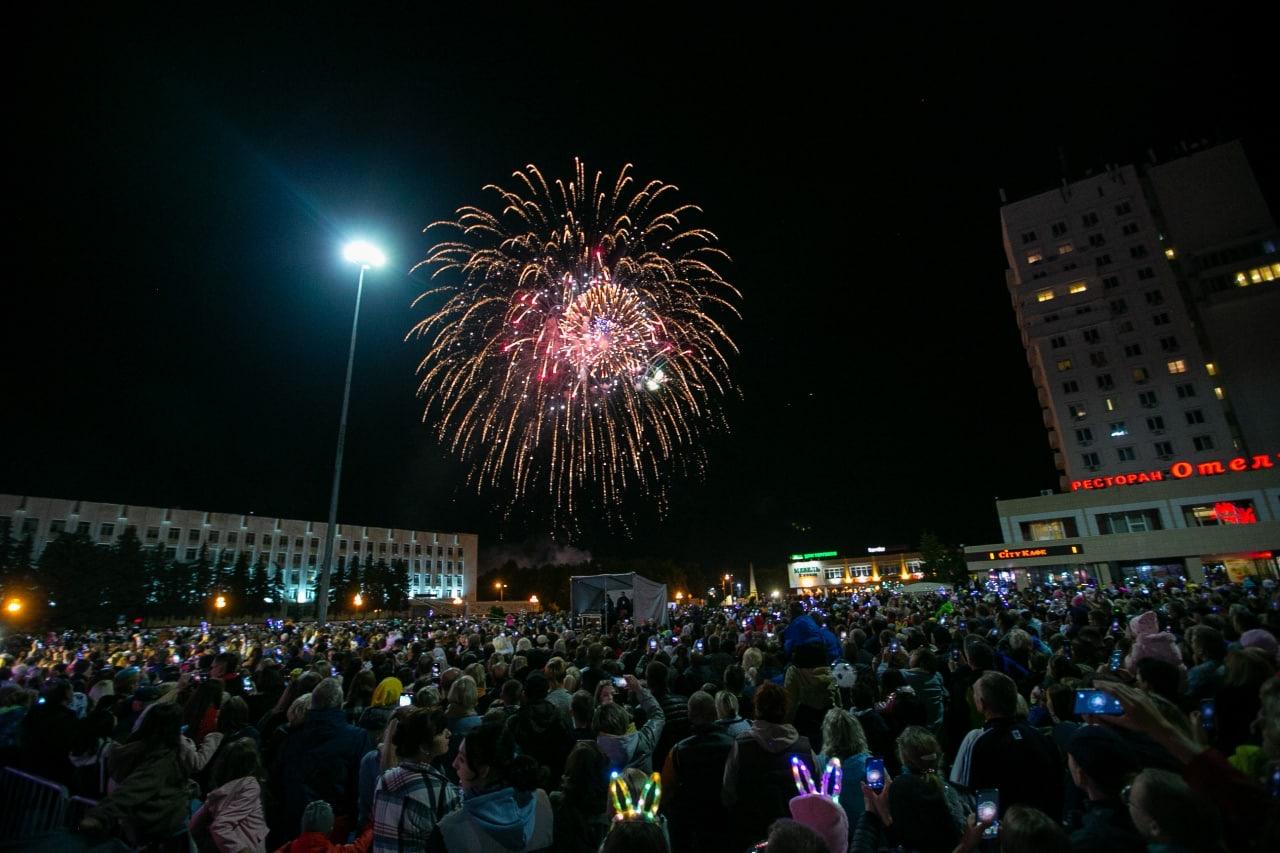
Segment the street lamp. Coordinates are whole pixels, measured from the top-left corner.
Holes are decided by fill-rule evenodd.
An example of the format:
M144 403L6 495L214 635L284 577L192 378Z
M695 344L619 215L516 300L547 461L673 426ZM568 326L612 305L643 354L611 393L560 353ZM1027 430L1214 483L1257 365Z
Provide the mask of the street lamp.
M353 602L354 607L359 608L363 606L364 601L362 595L358 592L354 595Z
M683 592L677 591L675 595L676 602L679 602L683 600L684 596Z
M536 594L530 596L529 603L535 605L539 603L539 600Z
M771 599L776 599L780 598L780 592L777 590L773 590L770 594Z
M507 585L497 580L494 585L498 590L500 594L500 602L504 600L504 592Z
M12 616L18 615L23 610L23 603L21 599L17 598L11 598L6 603L4 608L6 613Z
M337 532L336 520L345 437L360 305L365 271L373 267L380 267L386 263L385 253L366 241L355 241L345 245L344 256L346 260L359 266L358 285L340 419L324 555L316 592L317 610L317 621L322 624L327 621L329 590Z
M215 600L214 604L216 609L220 612L226 607L227 603L226 598L222 595L218 595Z

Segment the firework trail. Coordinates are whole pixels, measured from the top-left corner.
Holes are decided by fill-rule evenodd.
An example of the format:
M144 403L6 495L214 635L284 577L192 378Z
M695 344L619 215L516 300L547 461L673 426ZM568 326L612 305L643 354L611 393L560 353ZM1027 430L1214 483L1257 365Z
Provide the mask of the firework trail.
M586 168L576 159L573 178L549 183L533 164L513 174L517 189L486 186L501 202L497 214L476 206L459 207L454 220L433 223L426 229L447 228L455 235L434 245L416 268L430 268L432 287L413 303L444 304L414 325L407 337L429 342L418 370L425 417L454 452L472 463L469 484L507 493L512 507L520 498L546 495L557 516L569 516L591 505L616 518L623 496L633 490L653 496L662 507L672 463L702 467L701 433L725 425L719 403L731 389L727 356L737 351L721 320L739 317L740 294L714 267L728 259L710 230L684 224L700 208L672 202L678 188L657 179L640 185L624 166L610 188L597 171L588 188Z

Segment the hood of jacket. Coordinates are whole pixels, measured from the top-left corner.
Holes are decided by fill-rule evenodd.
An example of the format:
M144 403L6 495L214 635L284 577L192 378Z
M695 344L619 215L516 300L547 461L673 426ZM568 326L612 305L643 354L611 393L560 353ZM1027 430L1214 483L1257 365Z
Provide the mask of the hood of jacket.
M795 743L799 736L794 726L784 724L780 725L761 720L756 720L747 734L754 739L768 752L776 754L786 751Z
M516 714L516 720L518 725L534 735L542 735L564 726L563 719L559 710L556 706L544 700L539 702L522 706Z
M399 702L399 698L403 691L402 683L394 677L389 677L383 679L375 688L370 705L376 707L394 709Z
M494 791L475 795L465 799L462 807L472 821L505 848L511 850L523 849L528 843L534 832L536 808L535 795L530 792L517 792L514 788L508 787Z
M596 740L597 745L608 758L610 767L617 768L628 766L635 755L639 739L639 732L631 731L623 735L599 734Z
M211 791L208 795L206 802L219 808L228 806L237 807L243 805L250 808L259 803L261 795L261 788L257 779L252 776L245 776L231 781Z

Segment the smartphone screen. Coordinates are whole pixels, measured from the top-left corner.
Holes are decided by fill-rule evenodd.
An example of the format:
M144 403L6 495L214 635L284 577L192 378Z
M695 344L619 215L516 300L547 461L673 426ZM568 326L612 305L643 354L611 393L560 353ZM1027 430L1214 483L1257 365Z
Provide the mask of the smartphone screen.
M413 700L412 694L407 693L403 693L399 698L399 706L403 707L407 706L411 704Z
M867 786L873 790L878 791L883 790L885 783L884 760L881 758L868 758L865 765L866 781Z
M999 832L999 793L997 789L981 789L976 792L977 817L980 822L989 822L990 826L983 831L983 838L991 839L997 837Z
M649 643L649 647L651 651L655 651L658 647L658 642L656 638L650 638Z
M248 692L252 691L252 682L250 676L245 676L243 679L243 684L244 690Z
M957 648L953 648L951 651L951 657L952 661L959 662L960 660L960 650Z
M1116 649L1111 653L1109 665L1112 672L1119 671L1123 663L1123 653L1121 649Z
M892 640L889 644L889 651L892 653L897 653L900 648L900 643L896 640Z
M1123 716L1123 709L1116 697L1109 693L1099 690L1077 690L1074 710L1075 714L1089 714L1109 716Z
M625 678L621 677L616 677L612 679L613 686L618 689L627 689L627 682Z
M1202 700L1200 704L1200 722L1203 729L1211 732L1214 728L1215 704L1215 700L1211 698Z

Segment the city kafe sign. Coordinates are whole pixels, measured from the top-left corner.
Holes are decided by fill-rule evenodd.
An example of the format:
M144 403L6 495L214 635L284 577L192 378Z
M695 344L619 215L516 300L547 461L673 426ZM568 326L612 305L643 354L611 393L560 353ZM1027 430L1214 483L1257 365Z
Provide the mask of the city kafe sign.
M1182 480L1194 477L1216 476L1255 470L1275 468L1274 459L1280 459L1280 454L1260 454L1249 457L1242 456L1223 461L1193 463L1185 461L1176 462L1167 469L1163 469L1075 480L1071 484L1072 491L1091 490L1170 480Z

